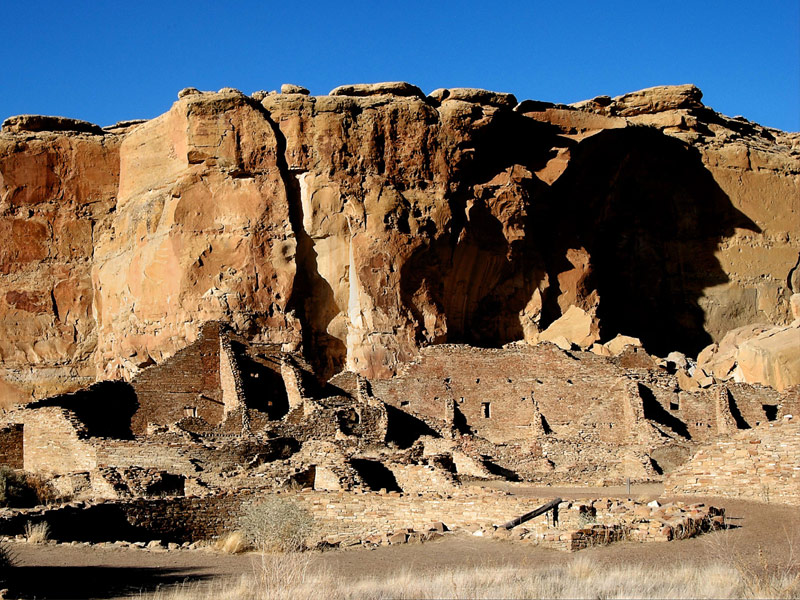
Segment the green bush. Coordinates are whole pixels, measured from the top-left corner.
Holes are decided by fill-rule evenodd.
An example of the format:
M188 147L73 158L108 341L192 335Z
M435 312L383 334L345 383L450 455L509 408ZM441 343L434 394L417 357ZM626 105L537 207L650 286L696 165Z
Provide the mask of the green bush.
M313 530L313 518L307 510L296 503L277 496L272 496L257 504L251 505L245 510L239 521L241 531L248 542L259 550L275 550L287 552L300 551L305 545L305 541Z

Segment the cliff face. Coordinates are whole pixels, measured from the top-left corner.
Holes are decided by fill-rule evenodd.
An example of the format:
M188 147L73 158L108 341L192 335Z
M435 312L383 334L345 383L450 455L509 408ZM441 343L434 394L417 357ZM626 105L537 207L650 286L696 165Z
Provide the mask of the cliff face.
M0 401L15 401L46 396L58 391L78 388L95 380L94 354L97 336L93 307L94 292L91 275L96 231L113 211L118 187L119 141L117 137L79 131L46 131L36 132L0 133ZM58 127L57 123L46 123L46 127ZM7 123L3 131L14 128Z
M185 90L169 112L149 122L105 128L59 118L17 117L6 121L0 140L0 393L8 399L39 397L76 388L96 378L128 377L143 365L161 361L195 340L203 322L220 319L251 340L301 348L324 377L346 367L372 378L388 377L423 345L454 341L492 347L518 340L536 341L538 333L574 305L598 319L603 339L619 333L637 336L655 353L678 349L693 354L734 327L757 321L788 324L790 293L800 291L800 138L711 112L694 86L655 88L613 99L602 97L574 106L553 105L480 90L438 90L427 97L408 83L341 87L324 97L296 93L244 95L229 88L214 94Z

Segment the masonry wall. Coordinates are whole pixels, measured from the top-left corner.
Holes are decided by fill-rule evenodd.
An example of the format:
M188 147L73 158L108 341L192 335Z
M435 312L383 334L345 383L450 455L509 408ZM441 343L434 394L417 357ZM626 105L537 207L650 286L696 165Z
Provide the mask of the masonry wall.
M141 437L134 440L99 440L94 442L97 465L121 468L133 466L154 469L158 469L190 476L197 472L199 463L216 473L245 464L255 456L272 457L276 458L292 451L292 447L284 438L256 441L245 441L236 436L219 436L216 440L209 436L205 437L203 443L190 442L180 434L161 434L157 436Z
M12 424L7 426L0 428L0 464L16 469L20 469L24 468L23 448L23 424Z
M108 501L86 507L77 505L34 511L17 511L7 514L0 512L0 535L15 535L22 532L26 521L47 520L54 538L62 540L109 541L120 539L133 541L156 539L179 542L211 538L236 529L243 508L260 501L264 496L258 493L242 493L200 498L141 499L126 501ZM297 502L309 510L315 518L315 537L320 539L335 535L360 537L407 528L425 531L433 522L443 522L450 528L478 528L506 522L545 503L542 499L512 497L497 493L466 493L450 496L434 494L418 495L306 491L279 494L289 500Z
M622 409L618 398L608 396L607 391L625 373L609 362L592 354L583 353L578 359L549 344L532 347L520 347L505 349L482 349L465 346L443 345L423 349L418 360L406 366L400 375L394 379L371 382L374 395L394 406L442 421L447 419L446 400L454 400L456 426L461 420L467 429L494 442L535 437L535 399L548 427L558 436L586 427L595 427L601 437L617 441L628 433L620 430Z
M665 492L673 494L717 495L763 501L800 505L800 418L795 417L761 425L751 429L738 432L704 446L686 463L671 473L665 480Z
M43 407L35 410L24 411L23 442L23 459L24 469L29 471L61 474L77 471L89 471L97 466L96 452L88 442L80 422L67 410L57 407Z
M198 340L162 364L146 368L134 379L133 384L139 405L132 418L131 429L136 434L146 433L148 423L167 424L176 422L185 416L197 416L212 424L219 424L224 418L223 393L220 380L220 333L218 323L207 323L203 327Z
M718 434L717 400L714 390L681 391L675 376L656 368L624 369L608 359L584 352L565 352L551 344L486 349L457 345L439 345L423 349L416 360L406 365L396 379L371 381L373 394L389 404L447 424L452 420L455 425L498 443L539 437L537 408L544 419L543 423L560 439L591 431L592 439L615 444L628 443L638 422L630 413L631 393L620 393L624 380L636 381L645 417L688 439L704 442ZM745 384L730 384L729 391L732 408L742 428L768 421L769 417L761 405L778 405L778 394L773 389Z

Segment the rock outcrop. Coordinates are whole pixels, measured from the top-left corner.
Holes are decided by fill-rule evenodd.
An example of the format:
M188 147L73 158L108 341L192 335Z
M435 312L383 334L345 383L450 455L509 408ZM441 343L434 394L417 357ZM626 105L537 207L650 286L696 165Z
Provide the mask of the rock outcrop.
M395 83L342 86L327 96L310 96L298 85L247 96L229 87L214 94L187 88L168 112L152 121L101 128L58 117L16 117L6 121L0 139L0 351L0 394L16 401L68 391L98 378L131 377L142 366L161 362L196 339L204 321L224 321L250 340L302 350L323 378L345 368L372 378L388 377L423 346L453 341L493 347L521 340L532 341L571 310L592 315L591 332L574 343L587 347L620 334L637 337L651 353L679 350L691 356L729 330L752 322L791 323L789 299L800 283L800 137L714 113L694 86L662 87L570 106L518 100L512 95L466 88L439 89L426 98L413 84Z
M703 350L698 357L699 366L715 376L719 380L732 380L738 382L768 385L780 391L796 386L800 386L800 314L800 294L794 294L791 299L793 314L796 318L789 326L779 327L758 324L737 328L731 331L717 344L713 344Z

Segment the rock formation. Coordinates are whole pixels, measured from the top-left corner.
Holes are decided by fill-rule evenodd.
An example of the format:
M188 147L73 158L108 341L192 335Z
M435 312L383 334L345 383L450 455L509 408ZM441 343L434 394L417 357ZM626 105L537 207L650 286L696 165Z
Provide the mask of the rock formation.
M214 94L187 88L168 112L151 121L122 123L106 128L59 117L20 116L6 120L0 140L0 338L0 395L7 401L21 401L71 391L99 379L131 378L144 366L162 362L196 340L204 322L223 321L248 340L302 352L323 380L346 368L373 379L390 377L423 346L457 342L493 348L524 339L532 343L563 318L559 342L587 347L623 335L637 337L648 351L663 354L677 349L691 356L735 327L762 321L785 327L791 322L789 297L800 290L800 136L725 117L704 106L695 86L662 87L565 106L476 89L441 89L427 96L407 82L341 86L327 96L311 96L301 86L285 85L281 94L259 92L250 97L228 87ZM570 330L580 330L580 339L566 339Z

